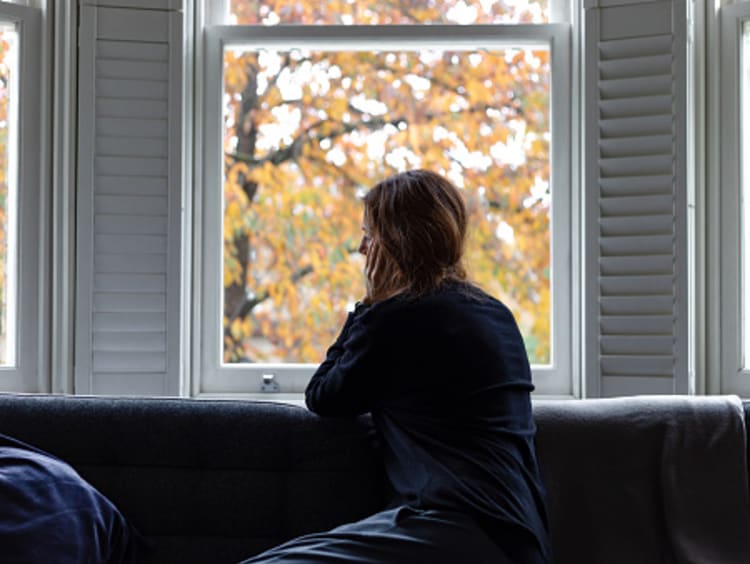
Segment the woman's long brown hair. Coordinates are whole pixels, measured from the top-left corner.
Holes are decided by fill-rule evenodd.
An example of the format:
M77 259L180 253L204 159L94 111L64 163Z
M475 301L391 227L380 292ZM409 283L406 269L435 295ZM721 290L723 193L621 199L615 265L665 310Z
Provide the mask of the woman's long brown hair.
M467 275L462 260L467 227L467 212L460 192L449 180L434 172L419 169L396 174L380 182L368 191L364 198L365 209L364 220L370 239L366 254L367 302L376 302L400 293L418 296L431 292L448 279L466 281Z

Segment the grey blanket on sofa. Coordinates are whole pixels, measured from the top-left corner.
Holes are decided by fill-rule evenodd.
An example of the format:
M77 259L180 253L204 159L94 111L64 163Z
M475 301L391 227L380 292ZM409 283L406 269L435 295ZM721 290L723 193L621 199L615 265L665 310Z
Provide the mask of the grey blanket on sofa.
M546 482L551 513L553 544L558 562L623 564L673 562L686 563L746 563L750 561L750 509L743 405L737 397L638 397L570 402L565 401L539 402L534 407L539 431L537 441L541 466Z

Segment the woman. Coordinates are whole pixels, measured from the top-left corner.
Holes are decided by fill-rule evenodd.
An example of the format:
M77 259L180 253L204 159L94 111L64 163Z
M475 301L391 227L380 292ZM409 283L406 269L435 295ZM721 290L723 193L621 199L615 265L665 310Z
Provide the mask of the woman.
M550 561L546 513L533 442L535 432L529 394L533 388L524 344L511 312L504 305L468 282L461 258L467 227L466 210L459 191L447 179L424 169L394 175L373 187L364 197L364 235L359 249L366 257L367 296L349 315L341 333L307 387L306 400L309 409L323 416L353 416L370 411L384 446L386 472L396 495L389 509L358 522L296 539L248 561L311 563L361 562L386 563L541 563Z

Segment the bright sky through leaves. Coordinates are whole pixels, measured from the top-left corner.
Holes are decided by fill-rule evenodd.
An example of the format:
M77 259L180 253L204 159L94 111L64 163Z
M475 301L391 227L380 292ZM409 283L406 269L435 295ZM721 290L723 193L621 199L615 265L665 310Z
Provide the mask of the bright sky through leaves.
M409 0L405 1L391 0L323 0L311 1L289 0L261 1L255 0L231 0L230 7L229 23L274 25L283 24L319 24L338 25L366 24L370 25L405 24L452 24L545 23L549 21L549 5L547 0Z

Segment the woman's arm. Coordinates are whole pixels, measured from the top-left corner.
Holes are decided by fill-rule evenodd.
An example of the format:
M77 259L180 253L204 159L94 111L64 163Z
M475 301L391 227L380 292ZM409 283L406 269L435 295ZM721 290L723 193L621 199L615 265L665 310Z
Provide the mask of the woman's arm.
M370 411L378 395L375 383L375 372L382 361L377 352L379 342L377 326L369 317L366 306L359 306L348 318L338 338L328 350L325 361L318 368L308 385L305 393L307 407L316 414L327 416L353 416Z

